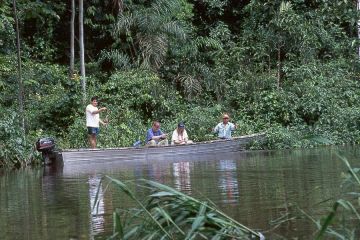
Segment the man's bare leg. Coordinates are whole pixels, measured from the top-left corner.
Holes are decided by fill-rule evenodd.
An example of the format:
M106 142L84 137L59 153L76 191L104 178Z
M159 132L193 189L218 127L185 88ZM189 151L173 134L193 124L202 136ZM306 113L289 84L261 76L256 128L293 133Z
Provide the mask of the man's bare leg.
M89 137L90 146L92 149L96 148L96 135L94 134L90 134Z

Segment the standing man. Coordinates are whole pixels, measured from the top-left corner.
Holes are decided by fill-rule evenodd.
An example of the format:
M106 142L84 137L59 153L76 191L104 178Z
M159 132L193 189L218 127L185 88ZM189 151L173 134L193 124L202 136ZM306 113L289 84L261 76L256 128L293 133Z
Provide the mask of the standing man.
M154 121L151 128L147 131L146 141L147 145L152 146L158 146L162 145L167 146L168 144L167 135L163 133L160 129L160 124L158 121Z
M229 121L229 115L227 114L223 114L223 122L219 123L213 130L213 132L218 133L218 138L223 139L231 139L231 132L235 130L237 126Z
M98 98L99 97L95 96L91 98L91 102L86 108L86 123L89 139L90 147L94 149L95 147L96 149L96 138L99 132L99 122L104 125L106 125L106 123L101 120L99 114L100 112L108 110L105 106L99 109L97 108L98 104Z

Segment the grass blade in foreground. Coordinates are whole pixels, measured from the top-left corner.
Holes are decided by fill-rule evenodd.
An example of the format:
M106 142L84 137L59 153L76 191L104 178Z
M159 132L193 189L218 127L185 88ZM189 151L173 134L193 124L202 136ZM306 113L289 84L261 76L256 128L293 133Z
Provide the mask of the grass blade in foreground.
M125 183L107 176L105 177L117 186L128 196L137 203L139 207L131 210L131 214L126 214L127 218L118 216L124 221L115 223L123 226L117 226L111 239L142 239L146 240L153 239L172 239L176 240L191 239L242 239L246 240L255 239L264 239L263 235L239 223L219 210L212 204L200 201L163 184L143 179L139 181L145 184L135 184L140 187L147 191L151 189L151 193L141 202ZM115 212L119 214L120 210ZM122 210L122 212L130 210Z
M335 226L340 230L336 231L332 229L331 225L335 220L339 207L342 207L346 212L346 219L352 219L353 223L360 222L360 215L358 210L354 206L351 202L358 203L356 207L359 207L359 198L355 199L346 200L342 199L337 200L334 204L331 211L325 219L320 228L319 224L319 231L315 239L319 240L324 238L326 233L329 235L335 236L338 239L353 239L354 233L356 232L356 228L354 229L349 228L345 222L344 224L341 220L339 226ZM337 154L337 155L345 164L348 170L350 177L348 180L352 180L352 184L358 191L360 186L360 179L355 170L351 166L347 159ZM349 195L350 196L358 196L359 191L356 192ZM354 218L350 215L355 215L355 218Z

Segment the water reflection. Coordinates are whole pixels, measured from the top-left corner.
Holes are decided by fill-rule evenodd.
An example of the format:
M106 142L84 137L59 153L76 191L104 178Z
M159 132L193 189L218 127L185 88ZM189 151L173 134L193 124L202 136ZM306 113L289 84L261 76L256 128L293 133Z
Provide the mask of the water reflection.
M190 162L180 162L176 163L173 163L173 170L174 182L174 186L177 190L191 194L191 188L190 169Z
M153 162L149 162L146 167L147 171L147 175L150 179L161 183L165 183L167 178L170 176L170 165L171 163L165 161L161 162L157 162L155 161Z
M68 166L63 169L30 169L0 173L0 234L0 239L92 239L105 239L112 234L112 213L116 207L134 207L134 202L114 188L100 195L97 211L92 210L101 175L106 175L124 181L135 181L141 178L149 179L163 183L200 199L208 199L216 204L224 212L238 221L259 231L271 229L272 232L282 236L286 239L311 239L315 230L314 224L306 219L288 222L277 227L273 225L276 220L289 219L298 207L317 219L325 216L331 206L331 200L324 204L317 204L340 194L341 172L347 169L332 148L303 150L235 153L221 156L206 156L198 160L174 161L170 160L144 161L125 161L117 164L105 163L102 167L90 165L76 168ZM359 167L359 146L345 149L344 154L355 167ZM144 194L142 188L133 190L138 194ZM268 239L275 239L270 236L270 232L265 231Z
M56 204L57 200L56 194L57 194L56 184L57 180L57 173L56 169L51 168L47 167L44 167L43 176L41 179L41 187L42 197L44 202L50 205L52 205Z
M91 211L91 228L90 226L91 236L92 236L96 235L100 233L104 232L105 227L104 229L105 218L104 220L105 208L103 190L102 184L100 184L101 182L101 176L99 175L92 175L94 176L89 176L88 182L89 186L89 195Z
M238 203L239 197L238 181L237 172L236 162L233 160L220 160L218 165L217 166L217 170L219 175L218 186L219 189L222 197L221 200L223 203L234 204Z

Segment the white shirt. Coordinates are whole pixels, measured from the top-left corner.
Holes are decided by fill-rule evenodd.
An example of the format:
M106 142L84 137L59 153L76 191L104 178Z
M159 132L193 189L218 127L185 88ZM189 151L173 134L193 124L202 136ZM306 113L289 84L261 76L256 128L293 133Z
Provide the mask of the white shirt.
M86 126L89 127L94 127L98 128L99 126L100 116L99 118L99 113L95 114L92 112L98 111L98 108L93 106L94 105L90 104L86 107Z
M178 141L188 141L188 135L185 129L184 130L182 135L179 135L177 129L175 129L172 135L172 137L171 142Z

